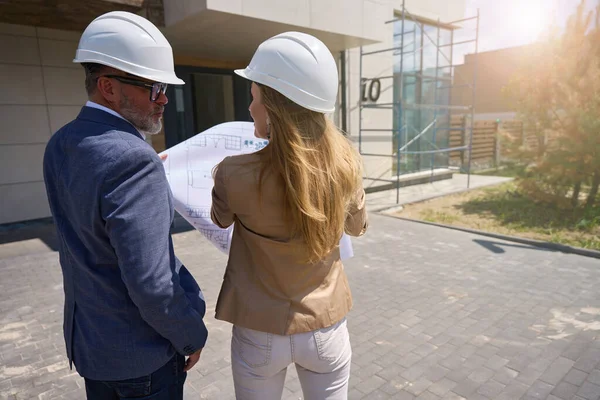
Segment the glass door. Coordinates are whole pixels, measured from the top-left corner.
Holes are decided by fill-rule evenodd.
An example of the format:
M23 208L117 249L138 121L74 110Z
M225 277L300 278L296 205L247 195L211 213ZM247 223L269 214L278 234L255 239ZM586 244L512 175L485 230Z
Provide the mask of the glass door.
M166 149L173 146L211 127L224 122L235 121L251 121L248 109L250 102L250 82L234 74L232 70L224 70L204 68L175 66L176 74L185 81L185 85L170 85L167 91L170 103L166 106L164 120L165 141Z

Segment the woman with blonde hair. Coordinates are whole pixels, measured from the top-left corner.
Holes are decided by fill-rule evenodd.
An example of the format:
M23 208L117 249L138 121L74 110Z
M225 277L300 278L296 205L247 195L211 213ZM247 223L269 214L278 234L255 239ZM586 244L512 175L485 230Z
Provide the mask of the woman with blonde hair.
M288 32L270 38L260 45L247 68L235 72L253 82L251 90L253 99L249 109L255 125L255 136L269 139L269 145L256 153L225 158L215 169L211 218L222 228L235 224L227 267L216 310L216 318L233 323L231 358L236 397L240 399L272 400L281 398L288 364L295 363L305 399L346 399L352 354L345 317L352 306L351 293L340 257L339 242L344 232L354 236L361 236L368 229L360 157L346 137L338 130L326 115L334 111L339 81L335 60L325 45L313 36L296 32Z

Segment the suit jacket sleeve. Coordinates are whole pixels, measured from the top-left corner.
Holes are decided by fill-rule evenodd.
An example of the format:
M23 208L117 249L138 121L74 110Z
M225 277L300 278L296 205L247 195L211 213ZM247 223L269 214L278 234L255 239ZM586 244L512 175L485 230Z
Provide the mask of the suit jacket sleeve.
M349 206L347 216L345 222L345 232L352 236L361 236L366 232L368 225L368 218L365 205L366 201L366 197L364 189L361 187L356 193Z
M234 220L234 214L231 209L228 200L226 181L226 174L225 159L217 167L214 179L214 186L212 192L212 196L211 219L216 225L222 228L226 228L233 224Z
M143 319L161 335L170 341L178 352L184 355L191 354L205 345L208 333L203 320L205 306L198 287L189 283L189 273L175 257L170 234L172 198L161 161L149 148L132 148L124 153L109 167L102 187L101 212L104 219L107 234L116 254L122 277L131 298L138 308ZM195 305L186 290L198 291Z

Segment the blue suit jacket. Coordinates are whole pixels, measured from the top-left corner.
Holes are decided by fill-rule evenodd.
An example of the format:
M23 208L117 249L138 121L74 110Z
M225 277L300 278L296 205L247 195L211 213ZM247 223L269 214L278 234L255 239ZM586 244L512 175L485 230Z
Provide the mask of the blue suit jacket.
M64 318L64 333L69 360L74 362L79 373L84 377L96 380L121 380L147 375L164 365L177 351L186 356L205 346L208 332L203 322L205 304L201 290L192 276L175 256L170 231L174 213L172 196L160 158L129 122L98 109L83 107L78 117L55 133L47 145L44 158L44 177L50 207L58 234L60 261L63 272L65 297Z

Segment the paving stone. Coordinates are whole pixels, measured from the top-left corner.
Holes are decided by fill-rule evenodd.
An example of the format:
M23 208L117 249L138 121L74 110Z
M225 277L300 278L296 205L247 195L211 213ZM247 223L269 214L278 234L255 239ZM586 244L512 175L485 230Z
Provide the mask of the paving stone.
M430 387L427 389L438 396L444 396L454 388L457 384L457 383L453 381L446 378L443 378L443 379L435 383Z
M449 392L441 399L444 400L466 400L465 398L453 392Z
M470 379L480 384L480 385L488 381L496 373L492 370L488 369L484 367L480 367L471 373L468 377Z
M518 399L522 396L528 391L530 387L521 383L517 382L513 382L505 387L503 391L497 396L495 400L513 400Z
M492 378L500 383L507 385L514 381L516 377L517 377L519 373L507 367L502 367Z
M415 399L418 400L440 400L440 397L428 391L426 391L422 393Z
M391 396L399 392L406 387L409 383L408 381L404 380L389 380L378 389L386 393Z
M493 380L489 380L477 389L477 393L478 393L490 399L494 398L501 393L506 386L500 383Z
M562 357L558 357L548 368L541 376L539 379L550 384L555 385L559 383L567 374L573 367L575 363L571 360L567 358Z
M390 395L384 392L379 389L378 389L363 397L364 400L380 400L389 399Z
M433 382L437 382L438 381L447 375L450 371L450 370L439 365L435 365L426 370L424 376L428 379Z
M596 332L565 324L571 335L560 339L552 338L557 333L552 328L553 310L559 310L567 320L576 320L591 324L600 322L600 316L583 312L583 308L600 303L600 294L594 284L600 280L598 260L555 252L548 252L478 236L394 219L373 214L368 234L353 241L355 257L345 262L355 306L347 318L354 352L349 398L371 398L479 400L484 398L504 400L530 399L552 390L546 397L551 400L564 399L576 389L575 400L597 399L596 393L600 388L600 341ZM27 253L26 246L11 253L1 251L3 235L0 231L0 325L19 338L0 345L0 397L81 399L85 397L81 378L67 367L62 332L62 280L57 253L50 251ZM234 399L229 350L232 325L214 319L214 306L220 289L226 257L193 230L174 234L176 253L196 278L208 301L206 321L210 332L209 343L198 366L190 372L186 385L186 399L199 398L225 400ZM289 368L283 399L303 397L295 369ZM492 253L485 246L491 241L505 253ZM15 371L15 376L7 376L7 371Z
M596 369L597 370L593 370L588 376L587 380L591 383L598 385L600 385L600 370Z
M452 390L454 393L467 398L475 392L480 387L480 383L476 382L469 378L466 379L458 383Z
M416 397L412 394L403 390L391 397L391 399L398 400L414 400L415 398Z
M494 354L485 362L484 366L491 369L495 371L497 371L506 365L509 361L510 360L501 357L496 354Z
M567 382L563 381L558 384L552 391L551 394L559 398L564 400L568 400L572 398L577 392L579 388L578 386L571 384Z
M554 386L539 380L534 382L526 393L529 396L536 399L545 399L551 393L554 388Z
M588 376L588 373L572 368L569 372L564 379L565 381L575 385L577 386L581 386L581 384L585 381Z
M596 400L600 399L600 386L591 383L586 381L582 385L577 392L577 395L587 400Z
M356 389L350 389L348 393L348 399L351 400L360 400L364 398L365 394Z
M386 381L378 376L372 376L356 385L356 389L365 394L368 394L382 386Z
M377 375L388 381L397 380L401 379L401 375L406 369L406 368L397 364L394 364L377 372Z
M412 394L417 396L419 395L429 388L429 387L434 383L424 378L420 378L420 379L410 383L404 390Z
M594 369L600 364L600 350L588 350L575 362L574 367L579 370L590 373Z
M543 374L543 372L536 369L531 366L529 366L520 372L516 379L518 381L527 385L531 385L540 378Z

